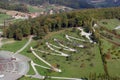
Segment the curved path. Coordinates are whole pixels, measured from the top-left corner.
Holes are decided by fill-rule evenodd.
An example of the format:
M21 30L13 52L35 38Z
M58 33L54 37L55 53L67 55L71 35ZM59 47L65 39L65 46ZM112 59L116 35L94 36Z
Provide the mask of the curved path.
M32 61L31 60L31 65L35 73L34 75L25 75L26 77L30 77L34 78L43 79L46 77L41 75L40 75L35 67L36 64Z
M30 50L32 51L33 55L35 55L38 59L46 64L51 67L54 71L59 72L61 72L61 70L54 67L49 63L40 57L35 53L33 48L31 46Z
M20 50L16 51L14 55L13 56L13 57L17 54L21 52L31 43L33 36L31 35L28 41Z
M71 36L65 35L66 39L69 39L67 40L72 41L71 38L75 40L82 41L83 42L87 42L83 39L81 39Z
M50 45L47 41L46 43L47 47L51 49L51 50L56 52L62 55L63 56L67 57L69 56L71 56L60 51L54 49L50 46L51 44ZM55 48L55 45L51 45L54 46ZM56 46L56 48L57 48L57 47ZM61 48L60 47L60 49L61 49Z
M62 44L56 39L53 40L58 43L60 46L64 48L64 50L76 52L74 51L78 51L74 49L73 49Z
M92 33L88 33L84 31L81 27L76 28L81 31L81 35L86 37L90 42L90 43L94 43L93 42L90 37L91 34L92 36Z
M32 50L38 51L42 53L54 55L59 56L63 56L60 54L52 53L40 50L34 49Z

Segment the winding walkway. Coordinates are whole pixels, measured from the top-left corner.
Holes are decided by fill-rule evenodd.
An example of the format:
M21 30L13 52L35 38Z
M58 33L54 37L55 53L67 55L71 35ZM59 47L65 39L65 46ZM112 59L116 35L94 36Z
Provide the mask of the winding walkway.
M46 77L41 75L40 75L35 67L35 65L38 65L36 64L32 61L31 60L31 65L35 73L35 75L25 75L26 77L30 77L34 78L43 79Z
M13 54L13 57L17 54L21 52L31 43L32 39L34 36L30 36L29 40L28 41L22 48L15 52L15 54Z
M83 39L81 39L71 36L65 35L66 39L70 40L68 41L74 41L72 40L71 39L71 38L75 40L82 41L83 42L87 42Z
M6 44L13 43L15 42L13 41L2 42L3 38L1 36L0 41L0 48L4 45Z
M35 53L33 48L31 46L30 50L32 51L33 55L37 57L38 59L46 64L51 67L54 71L59 72L63 72L59 69L54 67L49 63L40 57Z
M62 44L56 39L53 40L58 43L61 47L63 47L64 50L70 51L74 52L78 50L73 49Z
M50 46L51 44L47 42L46 43L47 47L53 51L54 51L62 55L63 56L64 56L66 57L71 56L60 51L54 49ZM54 46L55 48L55 45L51 45ZM57 46L56 48L58 48ZM61 49L61 48L60 47L60 49Z
M87 33L80 27L76 28L81 31L81 36L85 36L90 42L90 43L94 43L93 42L90 37L91 34L92 36L92 33Z
M42 53L54 55L59 56L63 56L60 54L52 53L40 50L35 49L33 50L38 51Z

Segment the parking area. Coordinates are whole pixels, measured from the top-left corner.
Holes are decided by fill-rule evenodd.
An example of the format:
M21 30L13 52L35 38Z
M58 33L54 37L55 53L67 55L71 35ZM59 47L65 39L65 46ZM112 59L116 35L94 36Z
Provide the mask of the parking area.
M0 80L15 80L26 74L27 74L27 73L29 70L29 66L28 62L30 59L22 55L18 54L13 57L15 58L12 57L13 53L8 51L0 51Z

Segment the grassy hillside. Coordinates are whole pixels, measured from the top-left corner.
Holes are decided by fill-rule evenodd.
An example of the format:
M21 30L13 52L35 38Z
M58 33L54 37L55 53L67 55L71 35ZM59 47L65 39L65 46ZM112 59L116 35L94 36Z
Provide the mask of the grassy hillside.
M9 19L11 17L8 15L4 14L0 14L0 24L4 24L3 23L5 19Z

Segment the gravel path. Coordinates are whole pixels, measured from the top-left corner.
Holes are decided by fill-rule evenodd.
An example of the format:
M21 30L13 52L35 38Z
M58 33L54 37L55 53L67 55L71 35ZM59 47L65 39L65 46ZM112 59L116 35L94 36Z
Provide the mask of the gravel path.
M15 52L15 54L13 56L21 52L31 43L33 36L30 36L29 40L28 41L22 48Z

